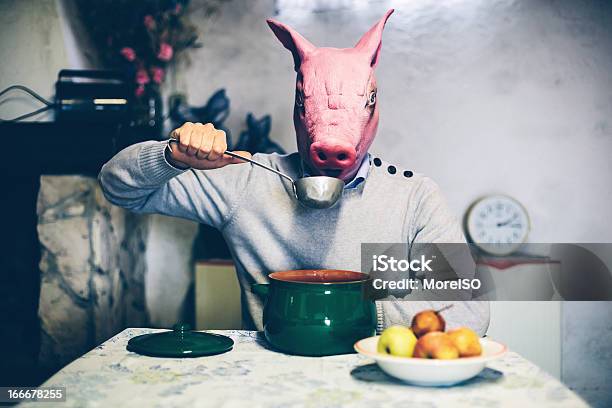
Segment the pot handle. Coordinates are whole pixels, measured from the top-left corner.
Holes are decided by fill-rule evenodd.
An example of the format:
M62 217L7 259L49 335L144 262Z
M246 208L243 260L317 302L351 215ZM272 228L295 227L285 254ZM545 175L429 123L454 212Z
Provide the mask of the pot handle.
M251 285L252 292L263 297L267 297L270 288L270 284L266 283L255 283Z

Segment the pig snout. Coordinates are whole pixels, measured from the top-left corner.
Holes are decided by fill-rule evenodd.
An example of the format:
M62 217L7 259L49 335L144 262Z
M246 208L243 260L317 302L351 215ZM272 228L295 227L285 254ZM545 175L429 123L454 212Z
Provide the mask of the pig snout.
M355 163L356 157L356 150L350 143L338 140L324 142L320 141L313 143L310 148L310 155L312 163L319 169L333 169L344 170L350 168Z

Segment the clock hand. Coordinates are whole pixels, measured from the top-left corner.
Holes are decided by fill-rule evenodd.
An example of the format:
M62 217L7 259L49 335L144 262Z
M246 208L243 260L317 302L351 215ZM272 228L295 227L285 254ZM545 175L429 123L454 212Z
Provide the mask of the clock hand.
M500 223L497 223L497 227L500 227L505 226L509 224L517 218L517 214L516 213L513 217L508 220L505 221Z

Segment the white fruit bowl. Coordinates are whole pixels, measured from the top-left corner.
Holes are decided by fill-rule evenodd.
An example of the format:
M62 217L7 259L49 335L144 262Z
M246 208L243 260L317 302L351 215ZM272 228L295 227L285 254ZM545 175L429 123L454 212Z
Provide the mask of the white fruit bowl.
M415 385L428 386L450 386L469 379L479 374L484 368L487 362L500 358L506 353L507 347L500 343L487 339L480 339L483 351L481 356L461 358L452 360L443 360L399 357L383 354L377 352L377 345L380 335L363 339L355 343L354 348L359 354L372 358L384 372L391 376Z

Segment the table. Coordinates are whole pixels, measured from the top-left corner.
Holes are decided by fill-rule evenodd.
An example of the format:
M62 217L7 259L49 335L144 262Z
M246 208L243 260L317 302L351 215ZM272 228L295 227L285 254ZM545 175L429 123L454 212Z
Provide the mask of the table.
M126 344L131 337L161 330L129 328L125 330L68 365L45 382L43 386L66 386L67 402L55 404L60 407L295 407L385 407L419 407L423 406L482 407L494 406L581 407L587 404L557 380L516 353L510 352L503 358L492 363L478 376L458 386L439 388L426 388L407 385L389 377L377 368L372 360L356 354L325 357L305 357L285 355L270 349L261 333L250 331L210 331L230 336L235 342L233 350L225 354L209 357L180 359L147 357L126 351ZM23 403L24 407L39 407L40 403ZM45 407L53 406L45 402Z

